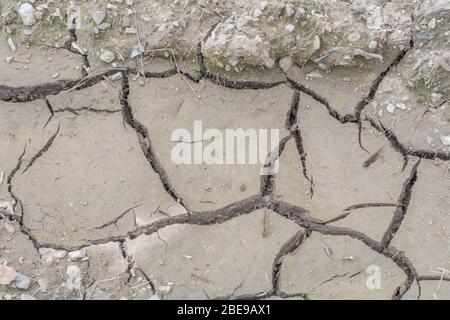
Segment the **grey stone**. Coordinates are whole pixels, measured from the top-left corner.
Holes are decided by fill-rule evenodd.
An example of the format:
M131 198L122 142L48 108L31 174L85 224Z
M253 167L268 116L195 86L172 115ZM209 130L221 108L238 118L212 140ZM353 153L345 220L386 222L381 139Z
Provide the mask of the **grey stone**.
M19 273L16 273L16 275L14 283L15 287L22 290L28 290L31 284L31 278L28 277Z

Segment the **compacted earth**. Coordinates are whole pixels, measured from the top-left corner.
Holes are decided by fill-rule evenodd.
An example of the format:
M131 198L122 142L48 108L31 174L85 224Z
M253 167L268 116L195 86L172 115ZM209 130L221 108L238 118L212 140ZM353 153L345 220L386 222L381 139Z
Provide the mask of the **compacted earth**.
M450 29L450 4L447 0L403 1L360 0L338 1L311 0L273 1L155 1L133 0L87 1L0 0L1 28L0 35L0 299L450 299ZM262 164L183 164L173 160L174 147L183 143L193 150L206 149L217 137L177 141L171 133L180 128L192 132L197 121L221 134L228 129L278 130L281 139L274 149L267 151L266 167L278 167L261 175Z

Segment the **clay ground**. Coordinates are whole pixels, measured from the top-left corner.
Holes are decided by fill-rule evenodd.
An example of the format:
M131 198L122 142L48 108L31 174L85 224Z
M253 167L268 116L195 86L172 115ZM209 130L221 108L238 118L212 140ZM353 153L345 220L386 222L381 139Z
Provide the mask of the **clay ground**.
M87 76L82 71L85 57L65 49L37 48L21 49L20 56L28 62L5 63L9 48L2 42L0 49L0 166L1 178L0 263L31 279L28 289L19 289L15 284L0 286L0 297L7 299L179 299L245 298L266 299L425 299L450 298L450 284L444 270L449 268L449 197L448 149L423 147L430 130L430 119L426 117L415 122L401 121L401 117L414 117L413 113L422 114L428 107L416 101L411 113L399 111L396 123L387 112L382 118L372 102L390 95L400 97L401 93L387 90L403 55L371 72L340 70L320 78L309 78L297 65L285 73L277 69L265 72L248 72L228 77L211 75L204 67L201 52L195 61L180 61L176 67L172 61L155 59L145 66L145 78L139 77L135 69L97 69ZM171 132L177 128L191 129L195 120L201 120L207 128L271 128L281 130L279 173L260 177L260 165L176 165L171 160ZM372 290L367 285L369 266L379 267L381 286ZM81 273L68 271L75 265Z

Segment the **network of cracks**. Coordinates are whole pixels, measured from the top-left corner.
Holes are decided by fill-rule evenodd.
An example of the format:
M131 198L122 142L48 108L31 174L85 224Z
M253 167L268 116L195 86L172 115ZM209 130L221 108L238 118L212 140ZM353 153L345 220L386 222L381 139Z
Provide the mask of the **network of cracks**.
M242 81L229 80L223 77L209 73L204 64L200 49L197 56L198 72L194 75L179 69L178 65L164 72L145 72L141 75L148 79L158 79L181 76L186 82L198 83L203 80L233 90L267 90L284 84L292 90L292 101L286 111L285 126L289 134L281 140L274 157L274 153L268 154L269 164L282 154L288 141L294 141L301 164L301 173L308 182L310 191L310 196L314 198L314 180L308 170L306 154L301 128L298 123L299 107L303 96L308 96L324 106L331 117L343 125L350 124L358 127L359 137L354 137L362 149L361 130L363 124L368 125L385 137L393 149L403 157L403 170L407 169L409 160L413 162L396 203L361 203L350 206L341 214L329 220L314 219L314 212L302 207L279 200L273 195L277 179L277 174L261 176L259 193L217 209L206 211L197 211L190 208L188 201L182 198L173 185L155 150L148 128L135 117L129 98L130 90L130 77L141 73L138 69L114 68L90 74L84 74L82 78L77 80L64 80L27 87L14 87L0 86L0 100L14 103L25 103L44 98L50 114L47 125L58 112L69 112L76 115L81 111L110 114L122 113L123 123L135 132L142 151L152 170L157 174L164 189L171 198L186 209L186 213L160 219L149 224L138 226L125 234L90 240L80 245L69 247L54 243L41 243L25 223L26 212L19 197L15 194L13 186L15 176L22 168L24 173L37 162L52 146L60 131L60 126L25 166L23 160L25 149L19 158L15 167L6 177L8 191L15 202L13 215L5 215L7 219L17 221L23 233L30 239L36 249L45 248L75 250L99 244L118 243L124 257L129 262L128 271L133 268L133 260L124 246L125 241L135 239L141 236L154 234L165 227L182 224L199 225L207 225L220 224L240 216L250 214L260 209L270 210L298 225L301 229L279 249L273 262L271 279L273 287L267 291L243 295L230 295L217 298L238 299L263 299L271 297L289 298L294 297L309 298L306 292L292 293L283 292L280 288L280 275L283 259L287 255L297 250L312 234L317 233L330 236L342 236L356 239L375 252L388 258L400 268L406 276L406 280L398 286L392 294L392 299L401 299L416 282L420 298L420 282L440 280L450 281L447 276L418 274L415 267L405 254L391 244L406 215L414 186L418 178L418 168L422 162L438 159L445 161L450 160L450 154L410 148L402 144L393 132L378 122L363 115L363 110L373 100L382 81L389 72L398 65L414 44L411 42L410 47L406 49L382 72L374 80L366 96L355 105L353 114L340 114L325 97L285 75L285 80L274 82ZM68 107L55 110L46 97L69 91L81 91L97 84L105 78L121 72L120 110L106 110L90 108L83 110L75 110ZM333 223L344 219L358 208L393 207L393 217L379 242L364 233L349 228L333 225ZM102 227L117 223L127 212L106 223ZM365 165L370 165L373 160L370 156ZM75 41L77 36L73 35L71 41ZM88 66L87 57L83 62ZM65 47L70 50L70 43Z

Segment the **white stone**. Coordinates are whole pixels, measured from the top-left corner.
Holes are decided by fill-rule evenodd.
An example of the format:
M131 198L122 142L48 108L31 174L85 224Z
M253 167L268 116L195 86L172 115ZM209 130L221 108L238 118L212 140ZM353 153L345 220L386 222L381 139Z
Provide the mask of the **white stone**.
M387 104L386 109L386 111L392 114L393 112L394 114L395 108L395 107L392 103L388 103L390 104Z
M75 251L69 252L68 255L69 259L73 261L75 260L84 259L82 258L86 257L86 251L84 250L77 250Z
M54 249L48 248L39 248L39 250L38 250L40 255L43 256L47 255L54 252Z
M291 4L287 4L285 8L286 16L290 17L294 15L295 11L295 9L293 5Z
M308 78L322 78L323 76L320 72L316 71L313 71L309 73L305 76Z
M71 265L67 267L66 273L67 277L66 281L66 285L69 290L81 290L82 286L81 280L81 271L79 267L75 265Z
M110 3L107 3L106 6L107 9L113 10L117 10L118 8L117 6Z
M287 24L289 25L286 25L285 30L287 33L290 33L294 31L295 27L295 26L291 24Z
M279 64L280 68L285 72L286 72L292 67L293 63L292 57L288 56L281 59L280 58Z
M436 27L436 18L434 17L429 21L428 26L428 28L431 29L435 29Z
M361 38L361 37L360 33L356 32L352 33L348 35L348 40L351 42L356 42L360 40Z
M263 10L267 7L268 3L268 1L264 1L266 0L262 1L261 1L260 5L260 9Z
M106 17L106 12L102 10L96 10L91 13L92 18L97 25L100 25Z
M317 35L315 35L313 45L314 50L316 51L320 49L321 44L320 37Z
M16 47L12 39L10 38L9 37L7 41L10 48L12 52L15 52L16 51Z
M384 61L383 57L381 55L367 52L367 51L358 48L354 50L354 54L357 55L361 56L368 60L375 59L379 60L382 62Z
M261 16L262 14L262 10L258 8L257 8L254 10L253 17L257 18Z
M39 291L44 292L44 293L48 291L48 289L49 285L47 280L43 279L38 279Z
M53 255L53 257L57 259L61 259L65 257L67 254L68 253L64 250L57 250Z
M11 223L5 223L4 226L6 230L9 234L14 234L15 232L15 228L13 224Z
M31 284L31 279L28 277L19 273L16 273L15 282L14 280L15 287L22 290L28 290Z
M167 294L170 293L171 289L172 289L171 286L167 285L168 286L159 286L158 290L159 292Z
M305 9L301 7L297 7L299 8L296 8L295 17L297 19L299 19L304 16L305 12Z
M100 56L100 60L101 60L106 63L110 63L114 61L115 60L115 56L113 52L109 50L105 50Z
M378 44L377 41L373 40L371 41L370 41L368 46L370 50L371 49L372 50L376 48Z
M431 95L431 100L435 103L441 100L442 98L442 94L434 92Z
M441 136L440 139L442 144L448 146L450 146L450 135L446 136Z
M34 14L35 10L31 4L27 2L25 2L19 6L18 12L20 17L21 17L22 21L25 26L31 26L36 22Z
M9 215L13 215L15 214L13 206L11 202L5 201L0 201L0 209L2 209L6 211Z
M137 29L133 27L128 27L126 28L125 29L125 33L130 34L137 34Z
M263 61L264 65L268 68L272 68L274 66L275 62L276 61L269 56L265 56L264 58L263 56Z

